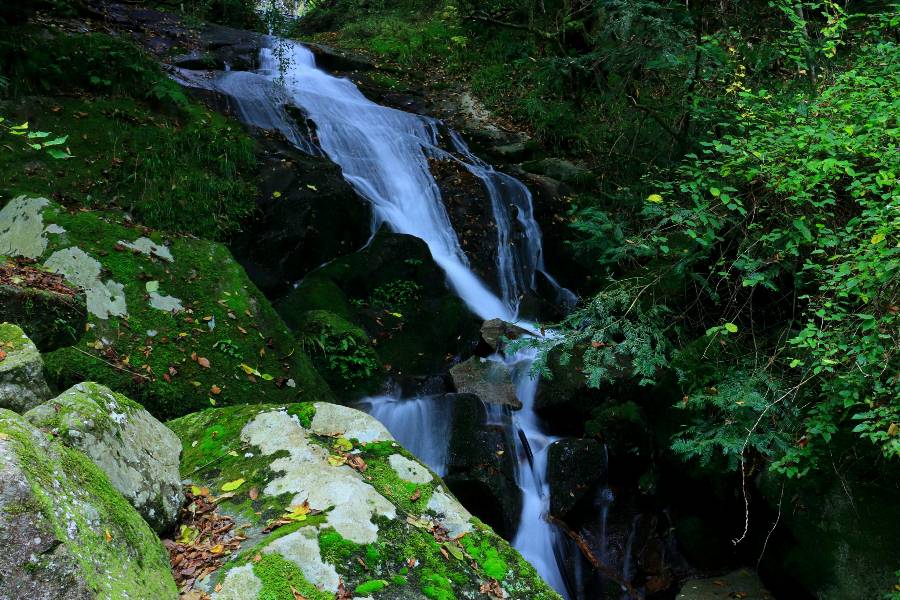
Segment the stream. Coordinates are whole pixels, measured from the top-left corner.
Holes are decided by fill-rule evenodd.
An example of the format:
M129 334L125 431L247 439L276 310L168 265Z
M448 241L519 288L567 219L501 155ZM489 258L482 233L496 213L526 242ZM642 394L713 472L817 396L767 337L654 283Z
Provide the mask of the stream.
M343 176L374 208L373 233L383 223L396 233L410 234L424 240L436 262L446 274L450 287L479 318L518 322L521 297L535 288L536 274L541 273L552 285L556 281L545 271L540 229L533 215L532 196L525 185L476 158L460 136L435 119L382 106L368 100L350 80L332 76L316 67L314 55L299 43L272 37L261 51L258 71L225 71L211 81L186 70L175 75L183 84L217 90L231 98L237 115L247 124L278 131L303 152L323 154L342 168ZM535 351L526 348L508 356L495 355L487 359L503 363L513 379L522 409L511 413L489 405L489 415L506 428L515 442L518 462L515 479L522 493L523 507L513 545L564 598L569 598L561 568L566 546L560 532L545 519L549 505L549 487L545 479L548 447L556 438L546 435L533 407L539 380L531 374ZM480 279L471 268L429 168L429 159L454 160L485 184L497 230L497 280L492 286ZM383 422L398 440L439 475L445 475L452 410L431 397L403 398L382 396L363 400L359 406ZM318 147L298 131L295 122L284 108L287 103L300 109L314 125ZM558 293L570 300L571 293L557 285Z

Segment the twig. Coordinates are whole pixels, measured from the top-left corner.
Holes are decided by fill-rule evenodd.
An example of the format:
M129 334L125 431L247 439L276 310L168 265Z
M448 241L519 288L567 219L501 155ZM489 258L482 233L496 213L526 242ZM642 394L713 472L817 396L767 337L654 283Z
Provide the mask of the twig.
M633 600L643 600L643 594L633 586L631 582L627 580L612 568L604 563L594 555L587 542L583 537L561 520L551 515L547 515L546 520L561 529L564 533L574 541L579 548L582 554L591 564L595 569L608 579L618 584L625 590L626 590Z
M111 367L116 369L130 374L139 377L148 381L151 381L151 378L142 374L125 368L110 362L104 359L73 346L73 349L89 357L93 358L106 364Z
M777 527L782 513L782 504L785 486L783 481L778 505L778 511L775 522L773 524L766 537L757 562L757 570L758 570L767 547L767 545L771 536Z

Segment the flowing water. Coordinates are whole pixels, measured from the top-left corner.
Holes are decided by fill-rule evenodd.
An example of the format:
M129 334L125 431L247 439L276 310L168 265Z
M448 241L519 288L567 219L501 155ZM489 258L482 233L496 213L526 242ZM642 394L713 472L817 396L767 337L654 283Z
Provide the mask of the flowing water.
M440 121L375 104L366 98L350 80L335 77L316 68L313 53L298 43L270 37L269 46L260 51L260 68L254 72L223 72L213 82L181 70L177 76L185 84L215 89L231 97L238 116L248 124L279 131L299 148L314 154L320 150L342 169L344 178L372 205L377 226L385 222L393 231L418 237L426 242L436 263L445 271L449 284L475 314L484 319L498 318L512 322L517 321L521 296L534 289L539 271L555 284L544 268L540 230L534 218L531 193L519 180L499 172L473 155L460 136L444 127ZM523 494L523 508L513 545L532 563L549 584L567 598L558 560L563 548L558 531L545 520L549 499L545 478L548 446L556 439L546 436L532 407L538 383L531 373L534 355L528 349L507 357L495 356L490 359L503 362L511 372L523 409L506 417L518 455L517 482ZM429 168L429 159L455 160L485 184L497 230L497 293L473 273L442 201L440 190ZM402 399L381 396L363 401L364 407L385 424L395 437L439 474L445 473L450 419L447 406L431 398ZM296 122L284 108L287 103L299 108L314 125L318 148L298 130ZM558 287L563 299L570 302L572 293Z

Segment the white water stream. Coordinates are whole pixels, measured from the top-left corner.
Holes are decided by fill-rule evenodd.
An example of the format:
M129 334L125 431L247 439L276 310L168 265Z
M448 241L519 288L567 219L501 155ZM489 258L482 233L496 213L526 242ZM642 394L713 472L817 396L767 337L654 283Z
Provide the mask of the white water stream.
M445 271L449 284L475 314L484 319L499 318L512 323L517 319L520 299L526 291L534 290L536 273L544 271L540 230L534 218L531 193L519 180L498 172L473 155L461 138L451 130L442 149L442 123L434 119L382 106L369 101L350 80L335 77L316 68L313 53L298 43L270 37L269 46L260 51L260 69L254 72L225 72L212 82L189 72L180 72L177 77L185 84L217 89L231 97L240 118L249 124L279 131L302 150L314 152L284 108L285 103L300 108L314 125L319 146L331 160L342 168L344 178L372 204L377 225L385 223L395 232L413 235L425 241L436 263ZM544 519L548 509L548 486L545 481L547 448L555 439L544 434L533 407L538 381L530 374L534 355L527 350L508 357L494 356L492 360L504 362L512 375L523 408L507 418L518 454L517 482L523 494L523 508L514 545L552 587L568 598L557 557L560 546L559 532ZM498 295L472 272L441 198L440 190L429 169L429 158L457 161L485 184L497 229ZM363 404L388 427L395 437L439 474L445 473L450 420L446 407L428 398L406 399L381 397L364 400Z

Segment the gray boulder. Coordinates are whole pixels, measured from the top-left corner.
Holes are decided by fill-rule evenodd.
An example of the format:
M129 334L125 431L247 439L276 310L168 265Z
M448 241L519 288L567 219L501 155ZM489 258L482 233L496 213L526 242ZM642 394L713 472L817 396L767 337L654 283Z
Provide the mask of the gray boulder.
M493 404L505 405L517 410L521 408L522 404L516 396L516 390L509 373L503 364L478 357L473 357L453 367L450 372L456 391L462 394L473 394L481 398L483 402Z
M177 592L164 547L142 518L114 489L105 474L81 453L50 439L17 414L0 408L0 549L0 598L25 598L32 600L144 599L155 600L176 599Z
M771 600L775 597L766 590L758 576L749 569L741 569L722 576L702 579L690 579L686 581L677 597L677 600L727 600L738 598L745 600Z
M482 339L492 350L497 351L501 350L504 344L504 340L515 340L531 334L525 329L499 319L491 319L484 322L480 330Z
M126 397L98 384L88 382L74 386L59 396L27 412L24 416L35 426L56 435L65 444L83 452L105 473L116 490L137 509L151 527L158 531L165 531L174 525L184 499L179 474L179 462L182 446L177 436L140 406Z
M0 407L19 412L23 412L45 401L52 396L43 374L43 362L36 346L25 334L19 326L3 322L0 326L0 349L3 353L0 362Z

